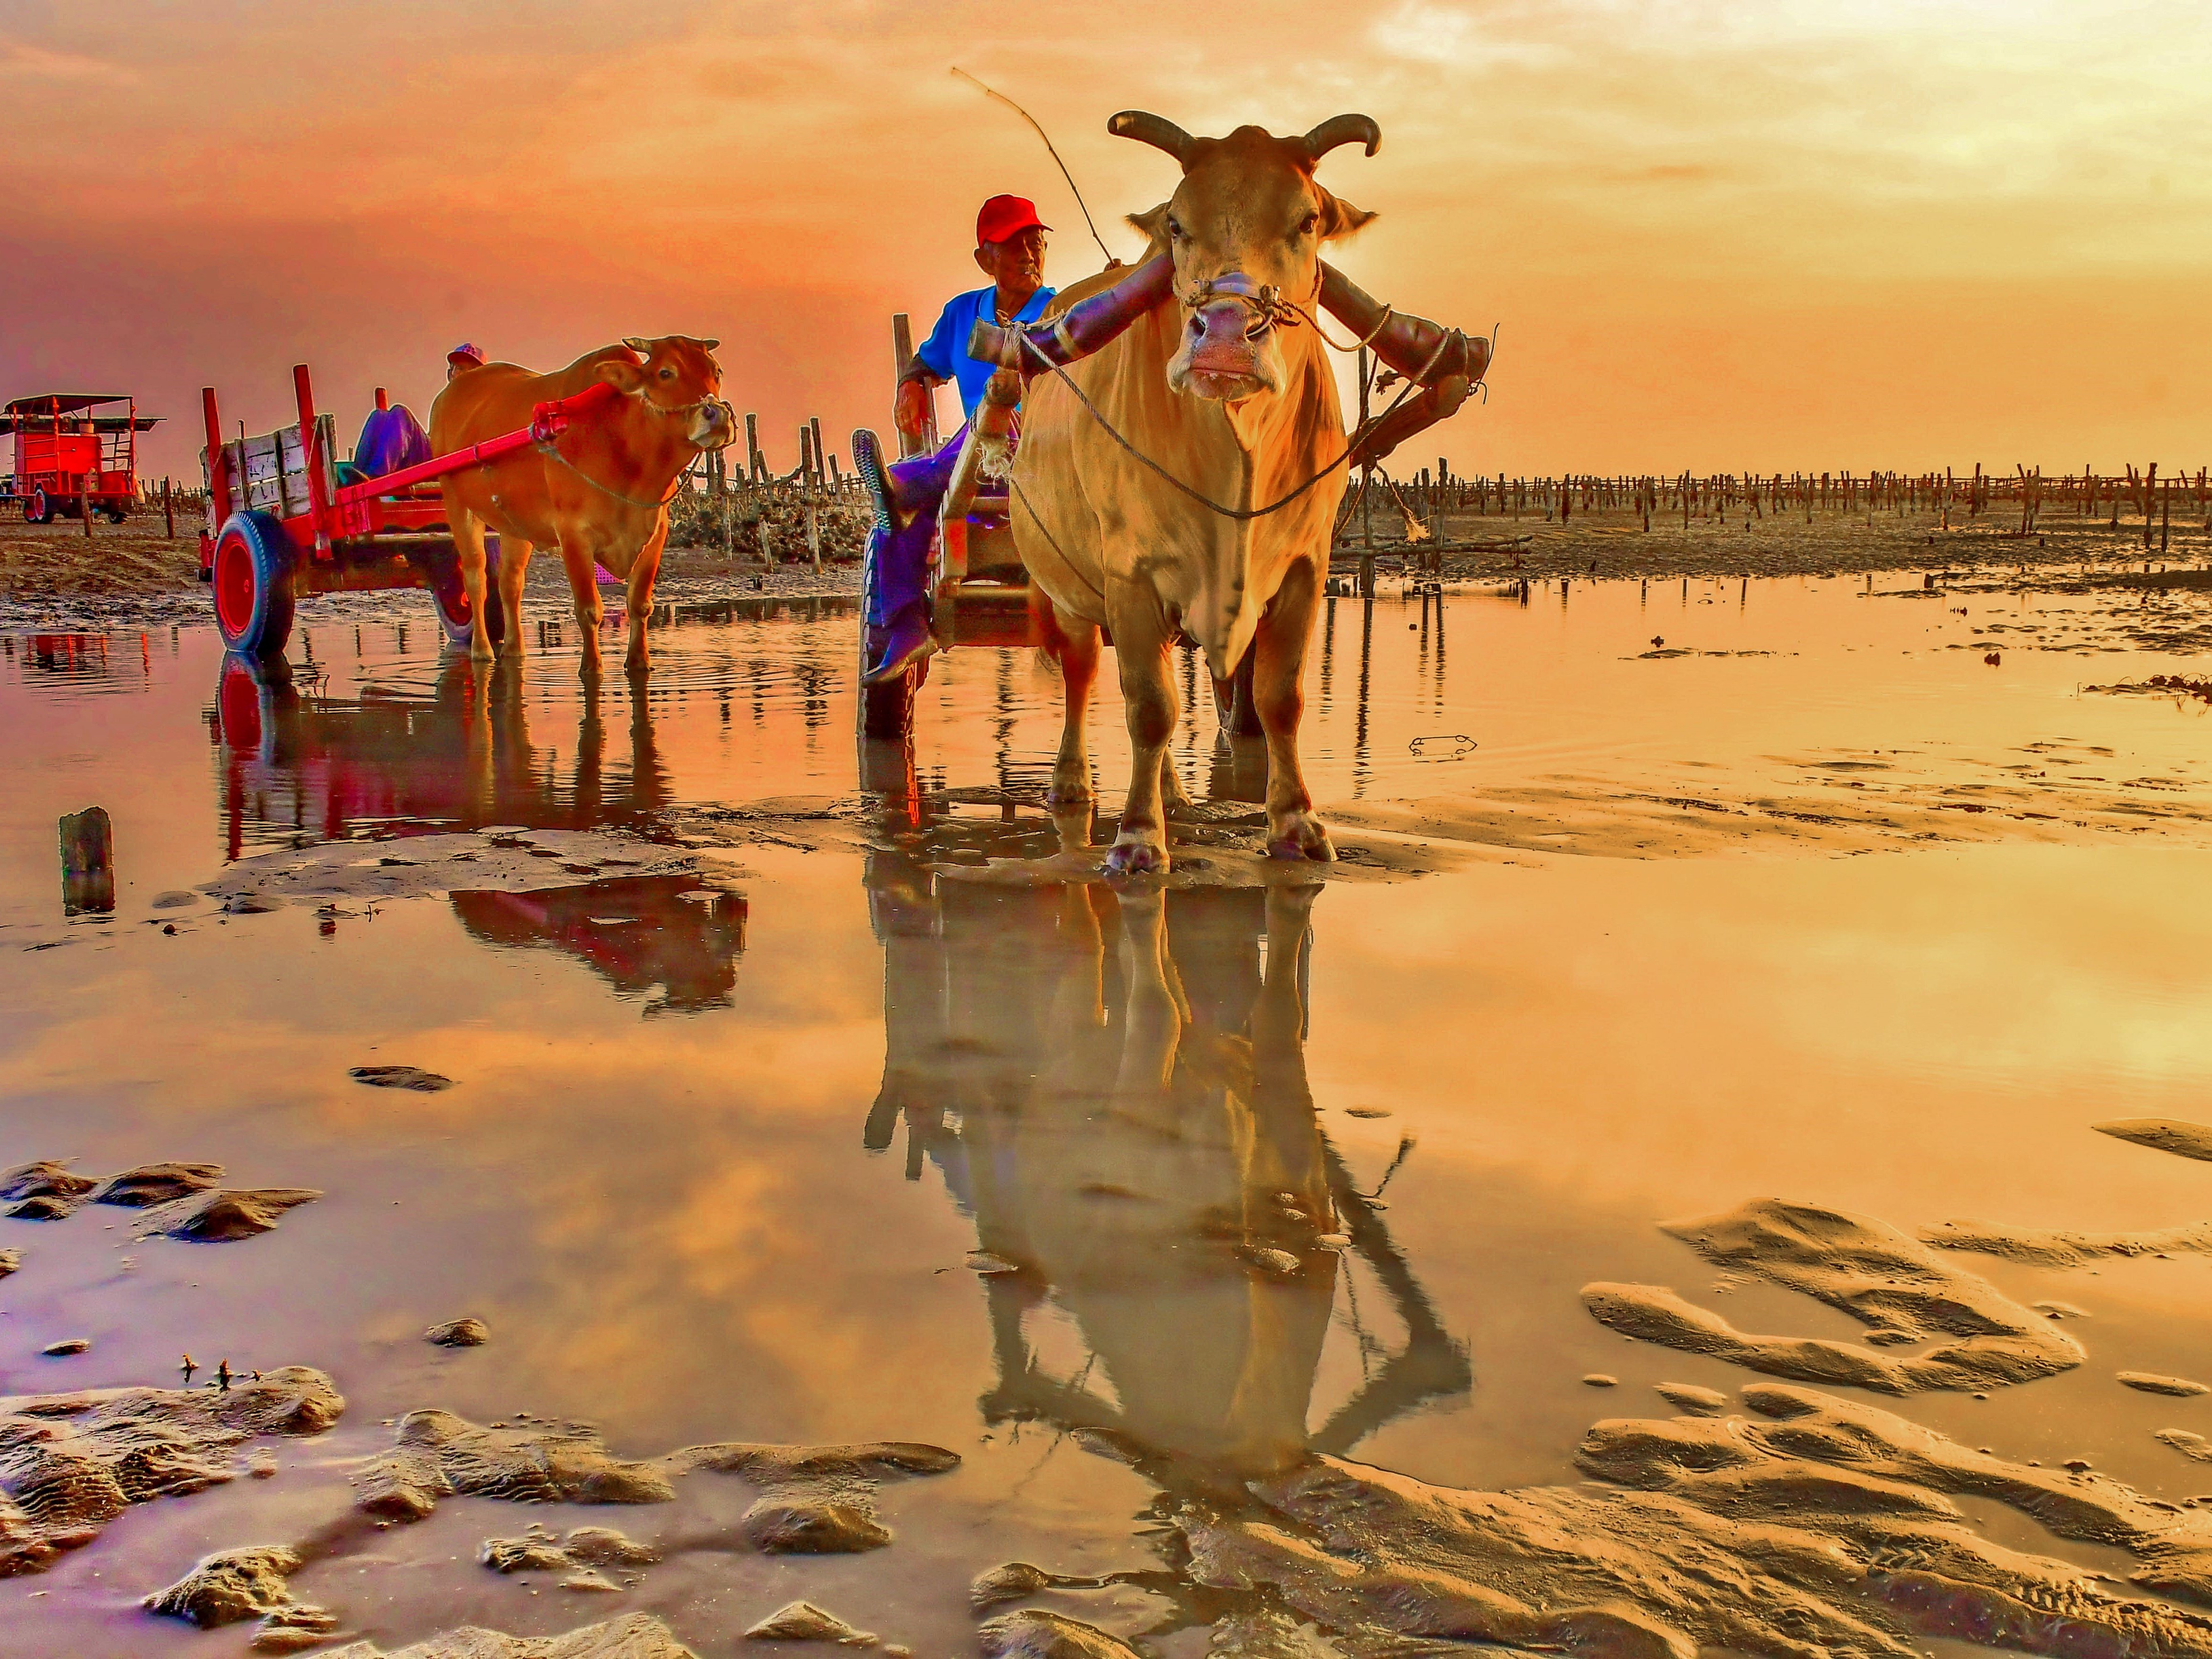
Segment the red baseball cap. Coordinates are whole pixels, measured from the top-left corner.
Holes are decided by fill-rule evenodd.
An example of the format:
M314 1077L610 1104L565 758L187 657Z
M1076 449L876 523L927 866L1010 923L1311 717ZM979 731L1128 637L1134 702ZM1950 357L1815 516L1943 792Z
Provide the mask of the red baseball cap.
M482 349L473 343L465 342L453 349L447 355L447 361L451 363L476 367L483 366L485 361Z
M1027 198L1005 194L992 197L984 203L978 213L976 234L978 245L1005 241L1030 227L1050 231L1038 216L1034 203Z

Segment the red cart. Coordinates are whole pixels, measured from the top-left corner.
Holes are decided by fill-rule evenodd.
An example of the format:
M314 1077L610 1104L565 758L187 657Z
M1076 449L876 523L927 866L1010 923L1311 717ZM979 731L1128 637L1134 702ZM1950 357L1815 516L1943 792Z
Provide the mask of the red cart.
M154 427L161 417L138 415L133 398L124 394L49 393L15 399L0 409L0 433L14 436L14 470L6 496L18 502L26 522L41 525L58 517L80 518L98 512L118 524L137 501L136 435Z
M530 426L381 476L363 477L334 460L335 429L331 416L316 415L307 368L293 370L297 423L264 436L223 441L214 388L202 392L207 445L202 454L209 495L209 529L203 534L201 577L211 585L218 626L230 650L264 659L281 654L292 630L295 599L301 594L410 587L428 590L450 640L468 645L473 620L438 481L447 473L487 464L522 447L550 445L576 413L617 393L603 381L569 398L537 405ZM497 538L487 535L486 623L495 642L509 625L495 589ZM380 388L376 406L388 406Z

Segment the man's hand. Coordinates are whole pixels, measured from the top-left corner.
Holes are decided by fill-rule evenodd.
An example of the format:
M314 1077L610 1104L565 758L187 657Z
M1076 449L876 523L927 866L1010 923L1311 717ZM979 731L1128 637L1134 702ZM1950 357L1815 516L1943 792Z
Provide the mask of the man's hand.
M910 437L919 437L924 434L933 415L933 381L920 378L910 378L899 381L895 397L894 418L898 431Z

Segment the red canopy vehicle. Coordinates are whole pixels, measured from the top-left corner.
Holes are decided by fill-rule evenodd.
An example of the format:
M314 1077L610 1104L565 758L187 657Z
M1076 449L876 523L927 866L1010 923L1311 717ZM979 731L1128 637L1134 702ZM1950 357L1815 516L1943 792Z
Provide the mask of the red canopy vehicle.
M126 394L49 393L14 399L0 409L0 433L14 436L14 466L6 496L18 502L26 521L40 525L58 517L80 518L96 511L119 523L137 500L136 434L154 426L161 417L138 415L134 398Z

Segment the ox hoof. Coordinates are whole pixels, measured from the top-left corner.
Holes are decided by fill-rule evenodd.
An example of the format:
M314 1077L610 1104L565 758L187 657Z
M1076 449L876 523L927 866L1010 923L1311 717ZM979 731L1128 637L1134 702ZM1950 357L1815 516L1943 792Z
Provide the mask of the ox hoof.
M1334 861L1335 854L1325 826L1316 818L1303 815L1291 820L1268 838L1267 853L1271 858L1290 860L1303 859L1318 861Z
M1168 872L1170 862L1167 848L1161 842L1126 836L1117 841L1106 856L1104 866L1108 873L1116 875L1164 875Z

